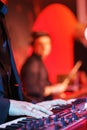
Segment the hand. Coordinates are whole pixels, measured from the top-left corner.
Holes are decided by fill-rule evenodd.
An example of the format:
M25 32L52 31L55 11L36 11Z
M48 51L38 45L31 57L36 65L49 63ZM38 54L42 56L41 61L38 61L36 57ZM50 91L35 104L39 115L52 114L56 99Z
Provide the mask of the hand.
M45 87L44 96L47 96L51 94L59 94L65 91L66 89L67 91L69 79L65 79L67 80L64 80L64 82L60 83L54 85L48 86Z
M49 110L51 110L53 106L58 105L64 105L68 104L67 101L60 99L55 99L57 100L46 101L38 103L36 103L40 106L44 106L43 107ZM70 103L70 102L69 101L69 103Z
M55 85L55 86L51 88L51 93L53 94L57 94L58 93L59 94L65 91L68 87L68 86L65 82L63 83L59 83Z
M39 118L46 117L53 114L50 110L48 110L44 107L37 104L34 104L26 102L20 101L10 100L10 104L9 113L10 116L23 116L21 115L25 116L24 115L29 116L36 117L34 118Z

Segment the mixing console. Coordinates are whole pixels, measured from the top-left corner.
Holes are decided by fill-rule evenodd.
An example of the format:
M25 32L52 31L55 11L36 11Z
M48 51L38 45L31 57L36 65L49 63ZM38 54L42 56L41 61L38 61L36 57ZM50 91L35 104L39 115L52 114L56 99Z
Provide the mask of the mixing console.
M53 115L46 118L38 119L26 117L17 119L17 120L3 124L0 126L0 130L77 130L75 129L82 130L87 130L87 98L80 98L76 99L73 103L72 101L72 104L70 104L63 106L59 106L59 105L54 107L52 110L54 113Z

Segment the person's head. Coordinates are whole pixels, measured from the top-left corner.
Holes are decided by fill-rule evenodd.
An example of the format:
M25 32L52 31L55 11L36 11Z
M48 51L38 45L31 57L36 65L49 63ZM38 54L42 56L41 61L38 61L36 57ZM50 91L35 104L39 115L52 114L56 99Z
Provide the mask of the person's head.
M49 55L49 54L51 50L51 39L50 35L45 32L33 32L32 34L33 42L31 44L33 47L35 53L39 55L43 58Z

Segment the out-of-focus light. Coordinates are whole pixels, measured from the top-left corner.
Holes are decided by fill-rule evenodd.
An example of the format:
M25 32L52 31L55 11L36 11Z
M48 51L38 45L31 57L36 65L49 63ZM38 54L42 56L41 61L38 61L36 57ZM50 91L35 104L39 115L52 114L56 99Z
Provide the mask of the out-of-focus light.
M84 36L87 41L87 26L84 31Z
M0 0L2 2L6 5L7 5L8 1L6 0Z

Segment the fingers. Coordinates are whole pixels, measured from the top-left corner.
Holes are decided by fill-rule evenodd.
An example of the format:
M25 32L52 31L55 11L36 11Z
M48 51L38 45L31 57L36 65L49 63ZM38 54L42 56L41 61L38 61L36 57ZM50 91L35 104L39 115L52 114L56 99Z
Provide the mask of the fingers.
M44 113L44 112L39 111L35 108L33 108L33 110L32 108L30 112L29 110L26 114L28 116L29 116L34 117L38 119L39 118L48 117L49 115ZM29 114L30 115L28 115L28 114Z
M46 102L51 105L66 105L68 103L64 100L60 99L56 99L54 100Z
M47 114L48 115L52 115L53 113L53 112L47 109L43 104L43 106L41 105L37 105L36 103L35 107L36 109L41 111Z
M77 99L70 99L66 101L68 102L66 103L70 104L76 100Z
M54 114L49 110L48 110L45 108L36 104L27 103L25 114L25 115L30 116L37 118L48 117L48 116Z
M51 110L49 109L53 106L48 102L50 101L47 101L43 102L37 103L38 105L43 107L48 110Z
M57 100L50 101L48 102L52 104L50 105L66 105L68 103L64 100L60 99L55 99Z
M38 105L42 106L47 109L50 110L56 105L66 105L67 103L67 101L60 99L55 99L57 100L47 101L46 101L38 103Z

